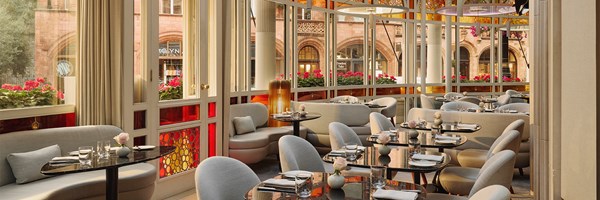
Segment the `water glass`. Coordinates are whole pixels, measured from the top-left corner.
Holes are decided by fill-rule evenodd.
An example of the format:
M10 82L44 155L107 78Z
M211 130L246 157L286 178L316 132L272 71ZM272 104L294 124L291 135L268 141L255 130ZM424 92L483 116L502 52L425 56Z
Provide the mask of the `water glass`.
M397 141L399 136L398 134L398 130L394 127L390 127L389 129L390 135L391 140L393 141Z
M97 151L98 157L103 159L104 158L108 158L110 154L111 140L107 140L103 141L98 141L97 144Z
M351 145L347 145L343 148L345 149L346 159L350 161L353 161L357 159L357 157L358 145L354 144L349 144Z
M93 147L91 146L82 146L78 148L78 150L79 160L81 165L91 165L91 159L93 152Z
M386 184L385 179L386 167L384 166L371 166L370 169L370 173L371 185L376 188L379 189L383 188Z
M313 177L311 173L298 173L295 177L295 188L297 196L301 198L306 198L311 196L312 190L313 181Z

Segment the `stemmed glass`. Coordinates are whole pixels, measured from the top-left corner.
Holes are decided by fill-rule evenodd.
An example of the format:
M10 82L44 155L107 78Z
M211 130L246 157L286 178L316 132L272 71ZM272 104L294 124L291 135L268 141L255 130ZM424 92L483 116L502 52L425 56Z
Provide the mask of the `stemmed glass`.
M386 167L384 166L371 166L370 169L370 173L371 185L376 188L378 189L383 188L386 184L385 179Z
M346 157L347 160L352 161L356 160L357 158L357 153L358 145L354 144L349 144L345 146L344 146Z

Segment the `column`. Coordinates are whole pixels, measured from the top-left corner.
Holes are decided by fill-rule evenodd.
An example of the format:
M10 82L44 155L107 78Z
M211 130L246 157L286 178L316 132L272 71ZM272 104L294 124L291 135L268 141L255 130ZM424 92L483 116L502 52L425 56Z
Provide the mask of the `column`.
M442 72L441 39L442 35L441 28L441 24L428 24L427 27L428 28L427 33L427 75L426 79L427 83L441 83L442 77ZM451 78L447 78L447 80L451 80Z
M256 18L255 64L255 90L267 90L270 81L276 79L276 38L275 31L276 27L275 22L275 18L276 4L266 0L254 0L254 14Z

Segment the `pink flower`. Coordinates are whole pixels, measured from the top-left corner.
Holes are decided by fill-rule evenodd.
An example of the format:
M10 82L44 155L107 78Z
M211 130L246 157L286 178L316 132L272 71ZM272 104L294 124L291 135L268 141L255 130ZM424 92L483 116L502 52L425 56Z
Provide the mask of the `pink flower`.
M8 90L12 90L13 88L14 87L10 84L3 84L1 88L4 89Z
M316 69L312 72L317 73L321 73L321 70L320 69Z
M503 81L506 82L511 82L511 78L504 76L503 77Z
M48 84L44 84L46 85L42 86L42 92L53 91L56 89L54 88L50 85Z
M39 77L35 80L40 83L45 83L45 79L41 77Z
M380 133L377 139L377 142L384 145L388 143L391 139L390 135L385 133L381 133L381 135Z
M116 142L122 146L125 146L127 142L129 139L129 134L124 132L122 133L121 133L113 138Z
M417 123L415 122L417 121L412 120L408 122L408 127L411 128L416 128Z
M337 157L334 162L333 167L336 174L338 174L341 172L339 171L345 170L347 166L347 162L345 158L339 157Z
M38 87L39 86L39 82L31 80L30 81L26 81L24 85L25 85L24 89L28 91L29 91Z
M22 87L18 85L14 85L12 89L12 90L16 91L20 91L24 89Z
M305 72L303 76L304 79L305 77L305 79L310 77L310 73L309 72Z
M516 82L521 82L521 79L517 77L515 79Z
M172 87L177 87L181 86L181 82L179 78L180 77L175 77L175 78L170 81L169 81L168 85Z
M393 76L390 76L390 79L395 80L397 79Z
M59 91L57 93L57 97L59 100L63 100L64 99L64 95L63 92Z
M316 74L316 78L323 78L323 75L321 74Z

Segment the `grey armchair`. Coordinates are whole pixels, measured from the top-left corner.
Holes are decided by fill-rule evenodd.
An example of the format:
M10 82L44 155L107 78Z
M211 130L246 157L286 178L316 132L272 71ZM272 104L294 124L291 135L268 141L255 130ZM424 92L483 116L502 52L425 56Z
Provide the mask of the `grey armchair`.
M295 170L302 170L316 172L325 172L324 166L320 156L316 150L309 142L304 139L294 136L287 135L280 138L278 143L279 149L280 160L281 168L282 172L285 172Z
M479 105L472 103L464 101L455 101L451 102L448 102L441 106L440 110L447 111L459 111L462 109L478 109L480 108Z
M342 149L345 145L352 144L361 145L362 147L362 143L360 139L354 131L349 127L341 123L337 122L331 122L329 125L329 133L331 144L331 148L334 150Z
M482 167L486 160L488 159L496 153L505 150L511 150L518 154L519 150L519 147L521 143L521 132L518 130L522 130L525 122L521 119L516 120L507 126L501 135L496 139L492 145L489 150L475 149L467 149L459 153L457 157L458 161L462 167L469 167L478 168Z
M260 182L260 180L256 174L247 166L238 160L226 157L216 156L207 159L201 162L195 172L195 180L197 196L199 199L210 200L225 200L244 199L244 195L252 188Z
M393 124L383 115L382 114L373 112L374 113L370 113L369 118L369 124L371 129L371 133L373 134L377 134L383 131L389 130L390 128L395 127L394 124Z
M380 108L375 108L371 110L378 112L382 114L388 118L390 118L391 122L394 123L394 118L396 117L397 111L397 99L392 97L385 97L381 98L375 99L370 102L370 103L380 105L386 107Z

